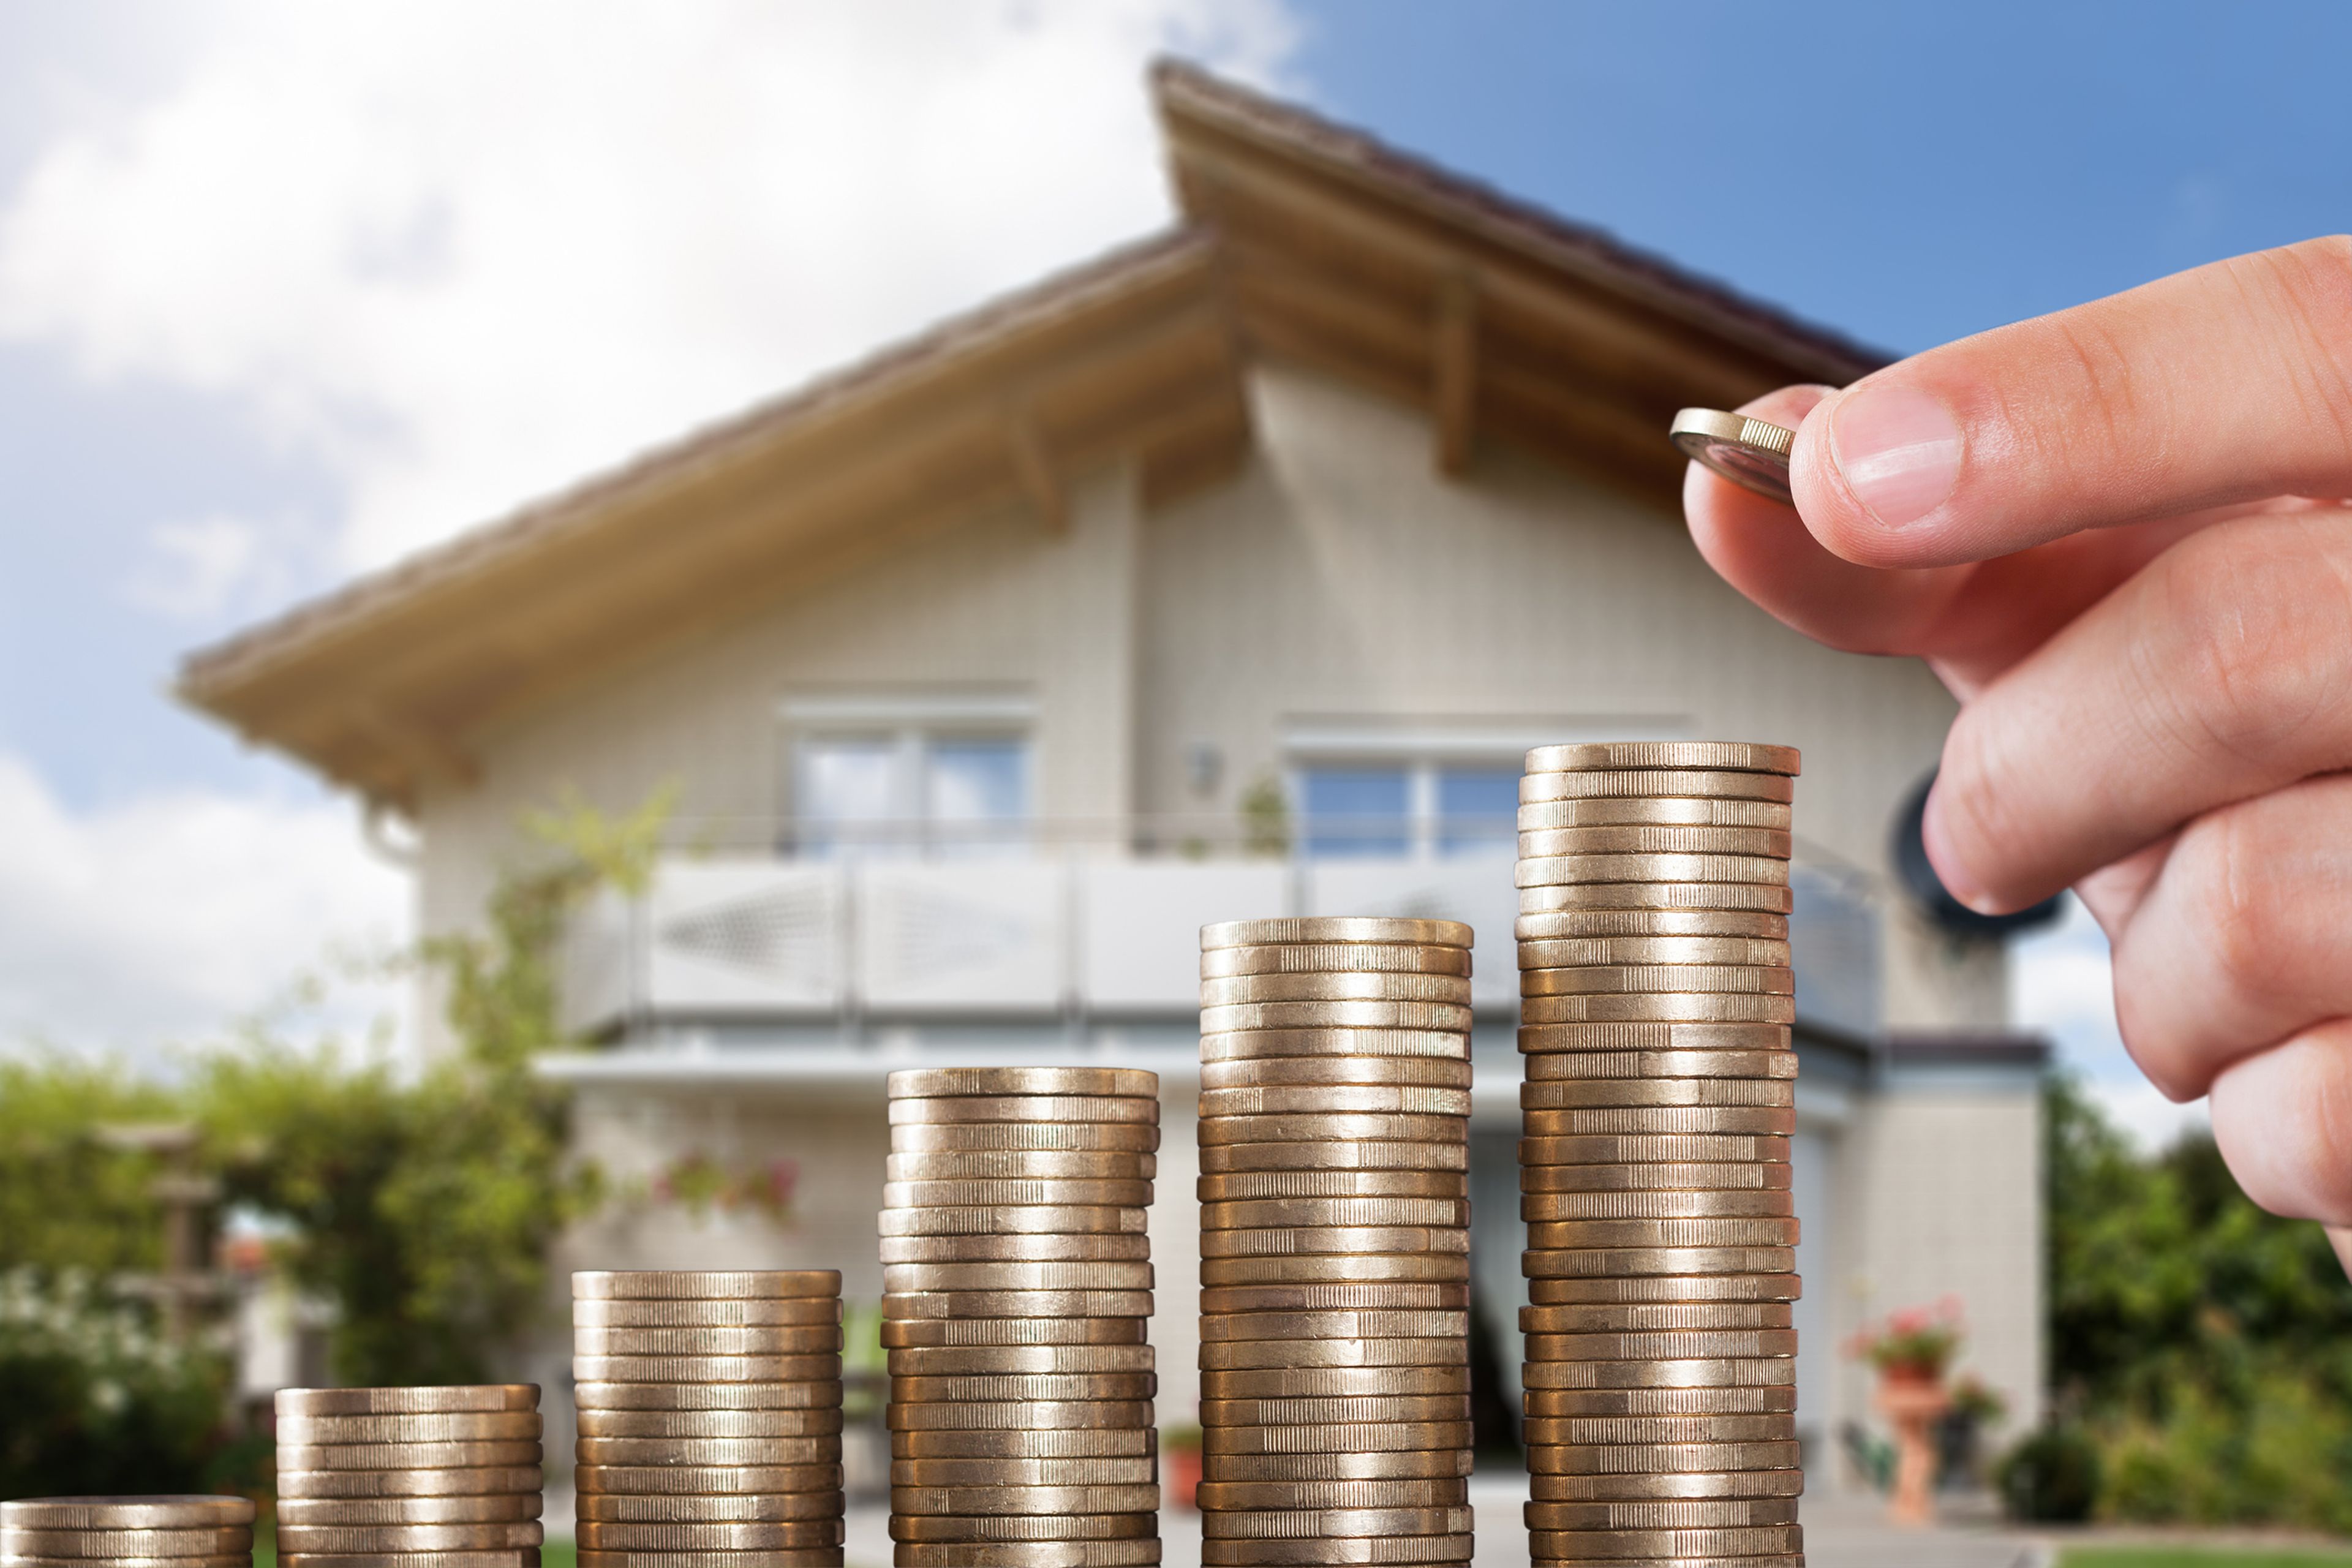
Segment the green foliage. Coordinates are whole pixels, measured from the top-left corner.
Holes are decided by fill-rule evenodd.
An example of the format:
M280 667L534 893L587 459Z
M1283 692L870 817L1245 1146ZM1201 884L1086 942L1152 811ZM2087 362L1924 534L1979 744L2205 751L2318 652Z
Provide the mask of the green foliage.
M176 1347L160 1339L146 1310L105 1300L86 1275L20 1268L0 1276L0 1497L90 1493L202 1492L217 1486L226 1447L223 1417L228 1363L217 1346Z
M2071 1547L2058 1557L2058 1568L2352 1568L2352 1554L2329 1550L2291 1549L2271 1550L2211 1547L2158 1548L2126 1547Z
M1250 785L1238 801L1244 853L1276 857L1287 854L1290 845L1289 808L1279 779L1269 773Z
M98 1135L104 1124L166 1120L171 1113L170 1091L128 1077L112 1064L79 1062L55 1054L0 1060L0 1267L110 1273L127 1270L153 1271L162 1264L162 1216L150 1188L158 1169L152 1154L111 1145Z
M2013 1518L2047 1522L2078 1522L2090 1517L2099 1500L2103 1469L2097 1446L2078 1427L2063 1423L2051 1425L2027 1436L1995 1468L1994 1483Z

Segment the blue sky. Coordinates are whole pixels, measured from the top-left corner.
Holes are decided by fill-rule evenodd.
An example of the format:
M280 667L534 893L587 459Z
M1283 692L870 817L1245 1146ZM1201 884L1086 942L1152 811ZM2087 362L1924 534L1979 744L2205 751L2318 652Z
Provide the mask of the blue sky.
M171 705L163 689L182 649L990 293L1152 226L1167 213L1139 79L1144 59L1170 47L1257 79L1396 142L1872 342L1905 352L2228 254L2348 226L2352 141L2340 125L2352 7L2311 5L1641 5L1452 0L1118 0L831 7L713 0L593 20L548 0L313 7L277 0L53 2L0 10L0 805L49 834L1 882L0 1029L126 1039L202 1030L206 1016L255 1001L312 930L398 931L400 882L357 851L346 806ZM2033 1004L2064 1023L2079 1058L2122 1083L2119 1054L2083 996L2084 934L2046 945L2074 989ZM127 942L112 914L126 884L152 918ZM227 878L255 889L231 910L193 893Z

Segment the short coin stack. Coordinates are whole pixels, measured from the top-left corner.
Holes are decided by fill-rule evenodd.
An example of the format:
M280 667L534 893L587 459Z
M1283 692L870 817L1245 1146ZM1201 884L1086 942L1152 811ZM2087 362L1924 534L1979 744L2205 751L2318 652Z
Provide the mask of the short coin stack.
M1459 1564L1471 1557L1466 1139L1470 1098L1470 927L1441 920L1264 919L1202 929L1200 1106L1203 1564Z
M1146 1229L1160 1133L1156 1073L1091 1067L901 1070L887 1079L891 1142L880 1227L892 1451L890 1529L899 1568L1116 1568L1160 1563L1153 1355L1147 1335L1153 1279Z
M1795 1071L1788 927L1793 749L1751 744L1622 742L1542 747L1529 753L1521 787L1518 945L1522 981L1522 1190L1531 1306L1524 1310L1526 1429L1534 1489L1527 1517L1536 1563L1801 1561L1791 1303L1799 1294L1789 1157Z
M587 1271L573 1273L576 1530L580 1568L839 1568L843 1559L841 1275L834 1270L798 1271Z
M535 1568L540 1560L543 1481L540 1389L534 1384L287 1390L276 1394L278 1561L286 1568Z
M250 1500L222 1496L56 1497L0 1502L0 1563L10 1568L251 1568L255 1509Z

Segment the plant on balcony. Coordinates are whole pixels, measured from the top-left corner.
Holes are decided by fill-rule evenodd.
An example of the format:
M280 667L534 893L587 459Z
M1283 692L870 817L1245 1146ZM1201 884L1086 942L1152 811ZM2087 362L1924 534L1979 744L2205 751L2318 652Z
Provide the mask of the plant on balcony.
M659 1169L649 1183L647 1194L653 1202L683 1206L698 1219L711 1213L760 1215L774 1224L789 1220L799 1173L797 1162L783 1158L728 1163L698 1151L677 1158Z
M1932 1305L1900 1309L1877 1324L1868 1325L1847 1341L1847 1354L1869 1362L1883 1376L1895 1381L1939 1382L1966 1338L1963 1307L1957 1297L1948 1296Z
M1279 857L1287 854L1290 847L1289 808L1280 781L1270 773L1258 779L1241 796L1238 803L1244 851L1251 855Z

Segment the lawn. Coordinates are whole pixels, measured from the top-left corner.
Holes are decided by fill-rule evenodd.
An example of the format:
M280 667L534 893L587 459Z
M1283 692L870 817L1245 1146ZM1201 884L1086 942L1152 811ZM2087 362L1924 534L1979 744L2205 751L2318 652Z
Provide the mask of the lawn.
M2059 1568L2338 1568L2338 1564L2352 1568L2352 1552L2326 1550L2249 1550L2132 1547L2080 1547L2064 1550L2059 1560Z

